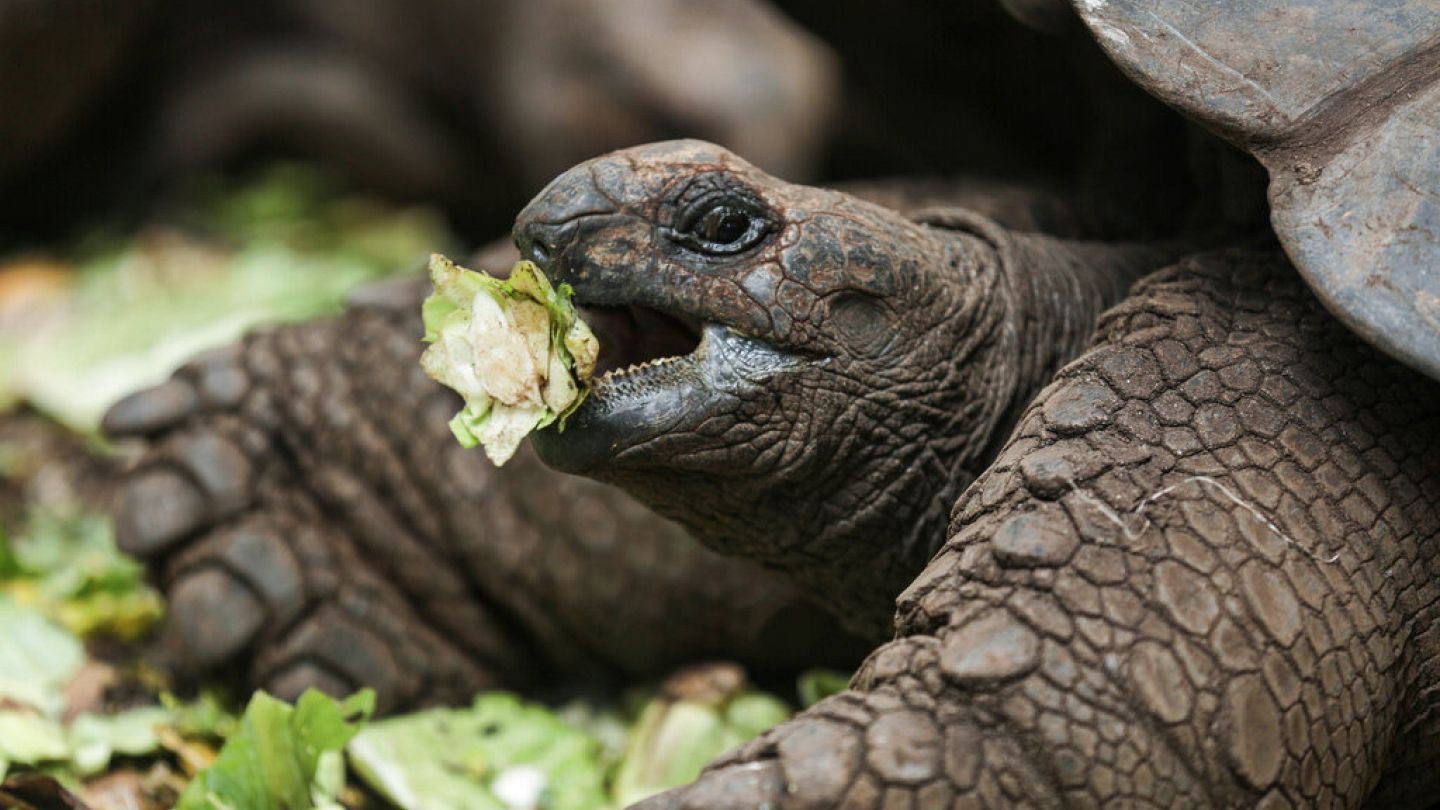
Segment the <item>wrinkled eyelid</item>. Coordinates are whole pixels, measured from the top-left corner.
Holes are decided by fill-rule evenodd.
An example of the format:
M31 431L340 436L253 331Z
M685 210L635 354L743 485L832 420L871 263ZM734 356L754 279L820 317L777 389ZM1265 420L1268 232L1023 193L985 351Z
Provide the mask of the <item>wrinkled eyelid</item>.
M673 206L678 213L691 210L698 204L711 198L727 197L746 204L750 208L763 211L766 207L764 200L749 186L726 172L713 171L704 173L690 179L673 199Z

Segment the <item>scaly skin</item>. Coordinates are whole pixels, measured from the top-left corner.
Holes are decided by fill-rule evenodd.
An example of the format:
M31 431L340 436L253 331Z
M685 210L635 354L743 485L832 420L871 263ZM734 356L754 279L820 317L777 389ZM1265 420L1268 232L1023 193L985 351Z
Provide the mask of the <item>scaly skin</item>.
M435 702L464 702L478 689L500 685L531 690L579 680L592 687L610 678L654 675L696 658L728 656L761 671L799 667L819 658L856 661L865 648L838 633L830 619L775 576L701 549L683 531L612 488L543 468L527 453L498 471L480 453L461 450L445 426L459 399L425 378L418 365L422 284L405 282L365 291L346 317L252 333L241 346L200 357L165 384L116 405L105 422L112 435L151 435L155 444L119 488L117 533L122 548L150 562L171 603L160 651L180 671L232 670L249 682L291 698L310 685L341 695L361 686L376 687L384 710Z
M879 640L891 635L893 600L943 542L949 506L989 462L1023 408L1060 365L1081 351L1101 310L1118 300L1132 281L1171 257L1165 249L1087 244L1005 231L984 218L954 210L913 211L910 218L844 193L783 183L719 147L696 141L675 141L625 150L582 164L554 181L516 218L516 244L554 278L571 284L582 304L639 306L703 323L706 343L691 356L650 369L601 379L563 434L542 430L534 444L547 464L621 486L722 553L750 557L790 575L861 635ZM729 244L707 246L693 232L713 212L742 212L748 230Z
M631 149L575 168L539 195L517 220L517 243L588 303L640 305L707 320L706 341L691 357L601 382L564 437L541 433L536 442L544 460L618 484L689 526L709 545L781 568L865 631L907 570L920 574L899 596L898 638L872 654L847 691L715 763L697 783L644 803L645 808L1138 807L1424 807L1440 785L1440 552L1440 387L1367 348L1324 312L1281 256L1235 252L1197 255L1148 278L1100 322L1092 347L1057 373L1093 309L1136 262L1097 249L999 233L963 215L924 217L951 229L926 228L840 195L784 185L712 146L682 142ZM929 542L935 502L954 502L948 534ZM841 305L859 296L869 304L863 314Z
M945 546L899 599L898 639L873 653L846 693L827 700L710 767L696 784L647 801L643 808L1140 807L1426 807L1440 788L1440 472L1440 387L1365 346L1324 312L1281 256L1236 252L1197 256L1147 279L1101 323L1094 346L1041 393L991 467L958 499Z
M690 356L601 381L563 438L543 431L535 443L547 462L617 484L689 526L705 544L782 569L864 634L879 635L899 592L898 637L872 654L849 690L718 761L695 785L650 800L648 808L1133 806L1420 807L1435 792L1440 736L1440 645L1432 631L1440 603L1440 487L1438 387L1368 349L1325 314L1280 257L1236 252L1196 256L1143 282L1095 328L1095 318L1167 252L1113 249L1012 234L967 213L932 211L909 218L839 193L782 184L713 145L681 141L619 152L567 172L520 214L516 241L588 305L640 306L703 323L705 342ZM310 463L285 460L373 556L371 512L331 480L336 460L319 454ZM267 435L313 435L303 396L372 366L326 363L340 377L306 381L309 357L364 333L347 320L345 341L329 338L287 356L291 386L269 381L261 391L298 393L298 431L268 429ZM357 444L386 503L406 491L380 445ZM368 406L390 436L425 412L402 397ZM442 532L425 536L424 549L477 548ZM419 580L401 564L396 581L413 592Z

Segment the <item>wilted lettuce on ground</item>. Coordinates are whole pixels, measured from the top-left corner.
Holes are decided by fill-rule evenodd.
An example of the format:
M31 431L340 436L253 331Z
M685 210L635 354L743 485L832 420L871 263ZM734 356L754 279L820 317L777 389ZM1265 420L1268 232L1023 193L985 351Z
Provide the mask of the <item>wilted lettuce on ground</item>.
M402 810L450 810L457 807L478 810L597 810L608 806L602 748L597 740L563 722L546 708L523 701L510 694L497 692L480 695L467 709L433 709L375 722L357 736L347 751L358 775Z
M105 409L122 395L161 381L196 352L233 341L256 323L305 319L337 311L345 292L359 282L417 266L427 253L452 241L438 217L422 209L401 210L338 194L314 172L292 167L276 169L246 187L210 190L185 220L151 224L128 238L103 240L104 246L75 251L78 257L13 257L0 265L0 401L26 400L76 430L93 431Z
M171 755L196 776L176 806L186 810L337 810L345 772L342 750L359 778L402 810L477 808L484 810L596 810L623 807L646 796L693 780L706 762L791 716L786 702L748 686L742 669L732 664L709 664L685 669L636 702L629 718L606 704L576 703L558 711L503 693L484 693L469 708L425 710L364 725L374 704L368 691L341 702L310 691L294 707L258 692L237 722L210 693L185 704L162 694L162 703L105 715L83 712L68 721L67 689L86 662L79 639L31 607L0 599L0 712L0 777L10 764L51 773L78 791L81 780L104 770L116 754L153 760ZM812 694L839 688L843 675L802 677L801 692ZM198 739L229 736L218 756Z
M0 595L0 705L17 706L45 716L58 717L64 710L63 694L65 685L84 663L84 651L79 639L69 632L51 622L37 610L21 605L6 597Z
M623 807L664 790L693 781L706 763L790 717L793 710L780 699L747 686L742 669L735 665L718 663L687 668L671 676L658 695L646 702L630 732L629 739L612 787L616 807Z
M573 704L557 712L504 693L483 693L469 709L434 709L372 723L349 745L348 754L358 776L402 810L448 810L455 807L482 810L595 810L624 807L647 796L692 781L708 761L790 717L792 709L778 698L749 687L739 666L717 663L688 668L669 680L659 692L642 699L638 713L627 722L618 721L614 712L586 704ZM620 740L608 740L617 730Z
M0 596L0 708L0 779L14 765L45 767L63 776L78 777L103 771L114 754L146 755L160 748L155 728L171 722L172 711L159 706L141 707L105 716L83 711L67 722L63 718L75 708L67 704L67 688L85 663L85 652L78 637L47 619L39 610Z
M426 349L421 362L428 376L460 393L465 405L449 424L463 447L482 445L491 460L502 465L530 432L566 418L583 401L596 361L599 345L587 325L578 317L568 285L552 286L538 267L527 260L517 263L506 280L460 267L441 255L433 255L429 266L435 292L423 304Z
M146 706L108 715L87 713L77 716L69 726L70 759L79 775L91 775L104 771L114 755L140 756L156 752L161 746L158 729L173 724L174 718L172 711L161 706Z
M164 613L160 595L145 583L143 566L119 552L115 544L111 523L108 517L72 507L34 506L12 534L0 529L0 590L21 603L38 605L44 612L81 637L99 633L130 641L143 635Z

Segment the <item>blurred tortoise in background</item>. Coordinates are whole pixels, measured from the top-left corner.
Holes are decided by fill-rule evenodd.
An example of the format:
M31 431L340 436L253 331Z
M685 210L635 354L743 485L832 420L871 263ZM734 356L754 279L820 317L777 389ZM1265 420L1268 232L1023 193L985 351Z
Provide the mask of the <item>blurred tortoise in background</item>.
M688 133L736 144L766 167L790 176L812 176L836 113L840 78L834 53L819 40L761 1L657 0L270 0L241 4L212 0L71 0L49 5L22 1L0 7L0 42L8 56L0 76L0 240L51 237L105 209L134 213L207 171L233 169L272 156L304 159L390 199L442 205L461 228L488 238L508 227L514 212L540 185L579 160L621 146Z
M244 4L199 0L66 0L62 5L15 2L0 13L0 39L10 57L0 69L0 242L62 238L105 211L132 218L181 199L197 174L240 169L277 156L320 164L367 192L440 206L465 237L479 244L510 228L514 213L549 179L579 161L614 148L675 137L699 137L726 144L764 169L794 180L849 180L900 175L995 177L1075 185L1088 232L1121 237L1173 228L1203 155L1188 156L1181 119L1123 79L1087 37L1039 34L1013 22L996 4L895 0L878 16L867 4L809 0L377 0L270 0ZM957 93L954 76L974 77Z
M1271 173L1271 216L1285 251L1096 245L1012 232L961 209L887 209L841 193L780 183L719 148L686 141L624 151L567 171L519 216L516 242L556 278L572 282L618 364L650 363L602 383L563 437L541 433L540 454L554 465L617 484L714 547L780 569L862 636L884 636L898 592L897 637L874 652L846 691L717 762L695 785L650 800L653 807L1091 806L1121 800L1143 806L1423 806L1434 796L1440 736L1440 514L1440 415L1436 414L1434 298L1436 151L1440 14L1415 2L1355 20L1328 3L1200 7L1081 0L1080 18L1135 80L1260 158ZM119 526L129 549L164 562L181 638L221 660L262 640L256 673L332 686L433 671L426 685L474 678L474 659L510 662L514 640L591 598L563 585L595 582L565 542L509 546L487 527L540 490L523 486L501 499L505 479L448 447L442 426L455 401L399 371L416 352L412 292L391 288L338 321L264 333L117 407L108 422L116 432L162 436L126 487ZM732 613L727 646L798 595L777 583ZM555 566L557 591L519 594L522 566ZM1289 31L1309 38L1296 65L1279 61ZM592 614L560 636L568 649L600 623ZM563 518L548 501L509 526ZM477 627L487 656L453 654ZM416 610L439 624L414 632ZM1301 13L1307 25L1271 29Z

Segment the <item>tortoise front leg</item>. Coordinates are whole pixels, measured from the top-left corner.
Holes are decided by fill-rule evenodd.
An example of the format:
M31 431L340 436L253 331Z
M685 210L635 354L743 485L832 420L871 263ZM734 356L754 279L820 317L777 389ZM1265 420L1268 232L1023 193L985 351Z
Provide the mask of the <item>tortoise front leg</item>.
M311 685L339 694L363 686L375 687L384 712L434 702L464 703L478 690L502 686L533 691L570 680L593 687L624 678L652 677L689 661L730 657L759 672L856 661L865 648L839 631L834 620L776 575L703 549L681 529L614 488L553 472L524 451L502 469L456 443L445 423L459 406L453 394L425 378L419 365L423 279L364 290L343 317L256 331L237 346L198 357L168 382L116 404L105 420L111 435L146 437L152 446L118 486L117 539L123 549L147 562L171 605L157 650L175 669L200 674L224 671L289 698Z
M934 808L1043 806L1232 807L1424 807L1440 788L1440 642L1435 628L1440 606L1440 388L1366 348L1323 312L1279 257L1237 253L1200 256L1149 278L1103 320L1095 347L1061 372L1025 415L1005 450L956 504L949 541L899 601L900 638L873 653L848 690L713 765L695 785L651 799L644 808Z

